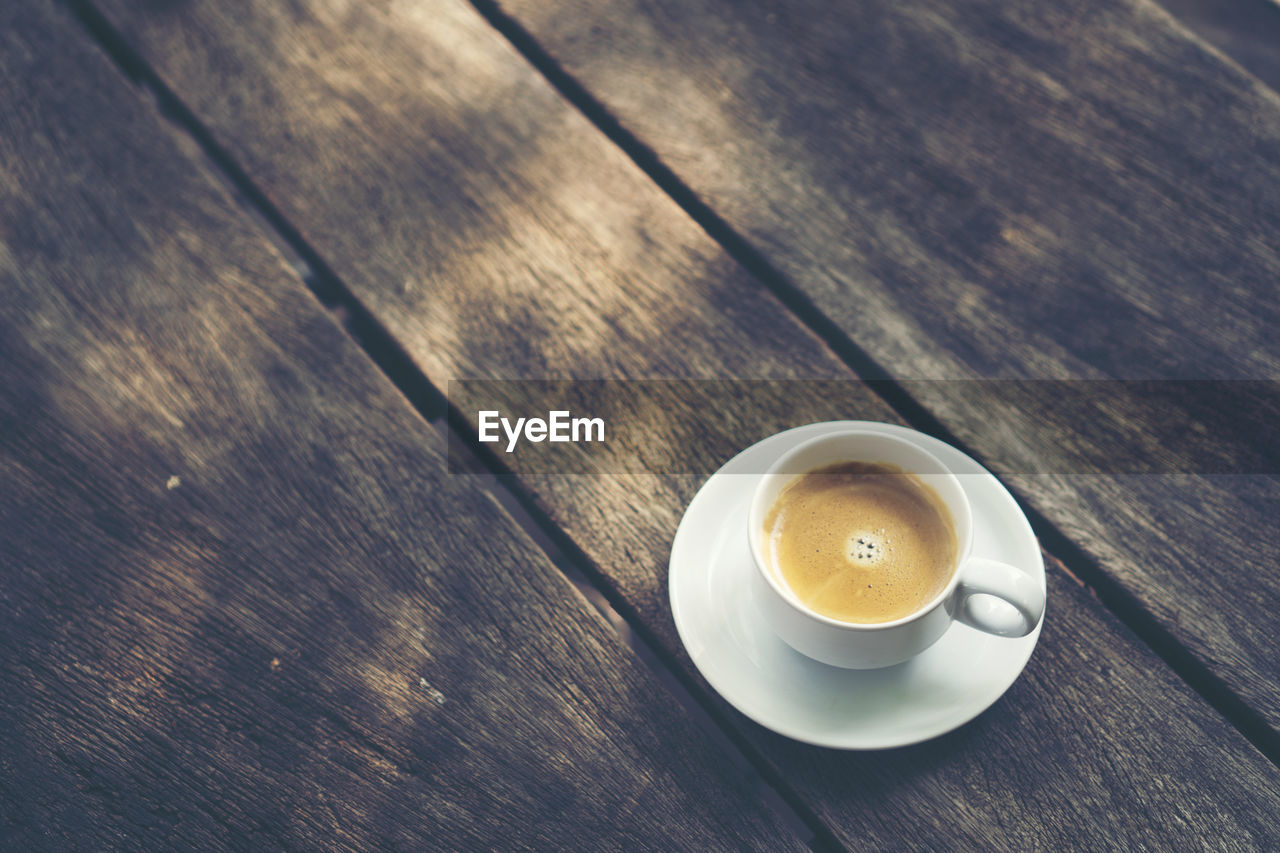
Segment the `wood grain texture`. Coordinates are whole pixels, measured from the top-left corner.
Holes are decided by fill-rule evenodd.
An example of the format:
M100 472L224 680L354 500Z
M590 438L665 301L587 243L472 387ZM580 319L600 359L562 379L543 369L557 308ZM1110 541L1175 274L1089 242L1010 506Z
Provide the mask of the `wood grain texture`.
M723 754L497 504L468 480L446 475L438 433L420 419L317 303L247 219L178 149L164 125L73 20L42 3L0 9L0 517L0 847L6 850L201 849L665 849L675 842L699 849L805 849L734 760Z
M1160 5L1170 11L1185 26L1274 90L1280 90L1280 57L1276 48L1280 41L1280 5L1274 0L1234 0L1225 3L1206 0L1161 0Z
M1280 267L1280 97L1198 42L1151 2L1009 4L926 0L889 4L670 2L549 3L507 0L500 5L633 134L892 377L940 379L967 377L1222 379L1279 377ZM1059 477L1019 478L1019 492L1276 731L1280 731L1280 674L1273 647L1280 630L1280 531L1274 522L1280 486L1274 477ZM919 385L919 402L996 469L1072 471L1070 449L1081 413L1035 418L1047 408L940 382ZM1156 420L1122 423L1131 444L1158 443ZM1154 417L1195 427L1190 414L1173 406ZM1237 437L1242 459L1262 450Z
M747 276L462 3L369 3L349 6L191 3L142 12L125 2L107 2L107 14L287 218L375 314L438 386L458 377L852 376L776 301ZM943 739L906 750L864 756L809 748L770 734L716 704L739 733L842 841L855 849L896 848L962 839L996 847L1044 849L1101 847L1126 839L1150 846L1266 846L1276 842L1277 770L1052 565L1050 625L1025 677L987 715ZM521 478L541 508L594 564L624 610L635 615L705 692L679 648L665 598L666 561L676 522L698 483L683 477L539 477ZM721 412L743 446L784 425L838 416L893 419L878 399L828 400L798 394L765 409ZM668 420L661 411L649 413L657 430Z

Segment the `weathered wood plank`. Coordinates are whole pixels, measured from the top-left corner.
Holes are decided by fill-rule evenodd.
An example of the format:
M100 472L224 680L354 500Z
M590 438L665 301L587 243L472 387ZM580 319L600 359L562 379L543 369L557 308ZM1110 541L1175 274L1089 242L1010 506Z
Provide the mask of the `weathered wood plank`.
M0 7L0 581L0 846L7 850L196 849L522 849L805 848L736 763L720 751L503 511L470 481L447 475L437 437L316 302L259 233L178 148L162 123L69 16L35 3Z
M462 3L295 4L286 12L273 3L183 4L143 12L121 1L103 8L265 193L441 387L454 377L852 376L756 283L737 267ZM1048 629L1024 679L980 720L937 742L883 754L852 755L805 747L770 734L718 707L841 839L856 849L967 839L998 847L1088 847L1132 839L1138 844L1266 845L1276 841L1277 771L1054 565ZM522 478L540 506L593 562L619 599L683 665L665 598L665 564L675 525L697 482L678 477L545 477ZM838 416L893 419L878 398L828 401L798 392L768 408L716 412L744 445L786 424ZM655 429L689 423L694 400L678 413L648 412Z
M501 4L577 80L882 368L894 377L1275 378L1280 375L1280 290L1280 97L1203 47L1151 2L1009 4L920 0L889 5L792 3L785 8L708 0L692 3L506 1ZM1280 679L1273 648L1280 629L1280 529L1273 523L1280 486L1273 478L1029 477L1016 480L1018 491L1273 727L1280 731ZM916 385L921 403L989 464L1009 471L1070 470L1075 413L1044 420L970 385ZM1157 440L1137 421L1127 438Z

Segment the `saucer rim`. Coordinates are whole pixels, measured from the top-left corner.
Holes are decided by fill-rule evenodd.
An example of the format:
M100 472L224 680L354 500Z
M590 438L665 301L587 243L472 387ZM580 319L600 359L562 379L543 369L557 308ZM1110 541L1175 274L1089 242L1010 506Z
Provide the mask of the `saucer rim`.
M964 451L925 433L893 423L851 420L818 422L795 427L766 437L744 449L727 461L702 484L689 502L677 526L668 560L668 597L680 642L697 670L717 694L741 714L764 728L799 742L821 747L851 751L871 751L903 747L927 741L955 730L971 721L995 704L1022 674L1037 646L1047 613L1029 634L1019 639L1025 646L1025 655L1019 660L1008 664L1009 677L992 688L990 699L973 710L897 737L850 742L849 738L824 738L808 729L790 726L781 721L765 719L745 707L728 692L713 668L703 665L689 650L689 632L676 589L674 563L681 539L693 535L686 523L696 504L717 477L738 475L724 473L739 459L765 443L778 442L780 455L796 443L830 432L846 429L873 429L922 442L924 449L937 454L940 447L944 457L955 453L974 469L959 473L964 476L981 476L995 486L994 498L1006 503L1010 525L1029 538L1037 556L1034 573L1047 593L1047 575L1038 540L1025 514L1003 483ZM945 633L938 643L947 641Z

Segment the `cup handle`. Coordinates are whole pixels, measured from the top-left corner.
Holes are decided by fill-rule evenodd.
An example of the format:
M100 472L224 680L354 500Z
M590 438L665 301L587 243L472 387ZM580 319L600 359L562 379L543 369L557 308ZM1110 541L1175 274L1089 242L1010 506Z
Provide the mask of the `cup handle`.
M984 558L971 558L961 568L961 577L955 593L955 606L953 615L956 620L984 632L1007 637L1020 637L1029 634L1041 620L1045 605L1045 592L1026 573L1011 565ZM993 620L987 621L979 614L972 613L968 605L969 597L976 594L987 594L1001 599L1015 608L1022 617L1022 626L1014 627Z

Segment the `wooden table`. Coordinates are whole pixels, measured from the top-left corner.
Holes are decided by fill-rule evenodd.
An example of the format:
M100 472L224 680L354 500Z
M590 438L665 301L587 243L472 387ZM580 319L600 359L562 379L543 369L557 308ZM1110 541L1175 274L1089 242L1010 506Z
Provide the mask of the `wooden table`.
M195 849L1280 849L1280 485L1272 440L1280 356L1280 96L1150 1L737 4L724 0L475 0L229 0L13 0L0 18L0 849ZM453 379L772 379L782 398L740 407L715 427L737 449L790 425L847 417L909 424L960 446L1001 475L1032 519L1045 553L1050 606L1038 648L1018 682L979 718L933 741L878 753L803 746L749 722L708 687L679 643L666 594L667 558L680 514L700 483L658 426L689 424L698 403L678 394L641 452L656 473L559 476L476 443L477 413L446 397ZM1165 396L1113 410L1055 405L1084 379L1129 395L1127 379L1228 388L1226 410ZM1193 460L1163 456L1170 424L1201 440ZM1071 455L1102 446L1110 463L1081 473ZM727 458L695 442L681 450L713 468ZM474 454L482 474L463 474L449 444ZM1133 447L1149 449L1155 467L1123 465Z

